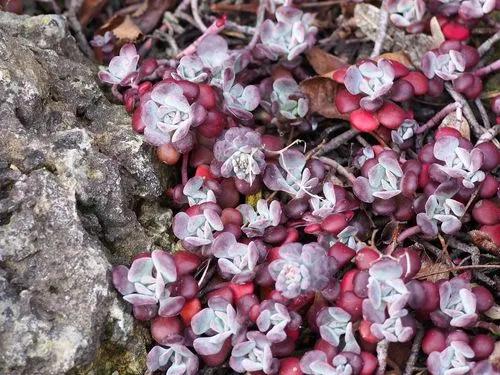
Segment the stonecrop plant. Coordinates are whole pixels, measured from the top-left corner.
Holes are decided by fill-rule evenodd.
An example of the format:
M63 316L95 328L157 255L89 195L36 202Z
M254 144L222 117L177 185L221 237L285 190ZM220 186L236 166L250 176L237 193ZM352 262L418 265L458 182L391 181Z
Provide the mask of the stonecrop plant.
M219 17L174 59L146 57L133 44L124 44L98 76L132 115L132 127L156 153L157 159L178 173L177 185L168 187L166 198L173 211L172 248L140 253L127 265L113 267L112 281L137 320L149 325L154 342L146 360L149 374L203 374L207 368L219 367L227 373L297 375L366 375L391 373L445 375L460 374L499 375L497 290L500 249L499 140L500 96L495 96L490 113L480 100L497 95L487 89L487 75L500 69L499 61L488 64L484 56L499 35L479 46L477 38L469 38L475 26L498 30L492 14L498 3L492 0L383 0L380 10L380 31L371 58L362 51L348 63L322 50L337 40L335 35L324 35L319 15L308 11L322 2L264 0L258 2L256 27L241 26ZM432 30L433 43L411 60L401 52L381 53L388 32L423 37ZM115 42L107 33L92 41L97 49ZM191 3L195 23L200 23L196 0ZM333 68L318 73L318 60ZM250 30L249 40L242 44L240 37Z

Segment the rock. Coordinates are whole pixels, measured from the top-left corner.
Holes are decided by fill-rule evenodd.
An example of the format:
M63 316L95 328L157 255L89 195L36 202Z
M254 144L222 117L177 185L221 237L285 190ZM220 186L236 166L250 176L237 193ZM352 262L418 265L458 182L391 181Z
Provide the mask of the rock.
M102 92L96 80L97 68L81 54L67 29L64 17L50 15L31 17L0 12L0 142L0 374L139 374L144 372L145 352L150 339L142 327L134 325L129 308L116 294L110 282L111 264L128 263L134 254L151 249L155 243L167 249L170 245L166 232L170 226L171 212L165 208L161 198L170 172L153 162L152 151L130 128L130 119L121 105L111 104Z

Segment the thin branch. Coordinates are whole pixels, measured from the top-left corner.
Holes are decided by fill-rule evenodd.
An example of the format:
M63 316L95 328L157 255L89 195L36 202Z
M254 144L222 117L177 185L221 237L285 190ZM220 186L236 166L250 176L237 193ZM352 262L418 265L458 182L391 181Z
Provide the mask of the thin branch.
M383 0L380 10L378 28L378 32L375 40L375 44L372 52L369 58L373 58L379 56L382 49L383 43L385 39L388 25L389 18L389 14L387 10L387 0Z
M69 25L73 30L75 34L75 37L79 45L81 50L85 53L88 58L92 59L94 58L94 54L93 50L90 46L82 30L82 28L77 16L78 13L83 4L83 0L72 0L67 10L66 15Z
M413 373L415 364L418 358L418 355L420 352L421 345L425 331L420 324L417 328L417 332L412 345L411 349L403 375L412 375Z
M356 179L355 176L344 167L336 161L330 158L324 157L319 157L318 159L325 164L335 169L339 174L343 176L352 184L353 184Z
M419 127L416 131L416 134L421 134L427 131L437 125L450 113L456 110L457 108L458 107L462 105L460 102L455 102L447 105L438 112L430 119L423 125Z
M208 29L201 18L199 11L198 4L198 0L191 0L190 4L191 6L191 11L194 19L199 29L203 32L204 32Z
M378 363L377 375L384 375L386 372L387 363L388 349L389 344L387 340L384 339L378 343L376 348Z
M491 141L495 138L500 134L500 124L498 124L489 129L479 138L477 143L488 142L486 141Z
M479 53L480 56L483 56L486 52L490 51L492 46L499 40L500 40L500 30L493 35L493 36L488 39L477 49Z
M266 0L259 0L259 5L257 11L257 17L255 27L255 31L247 47L246 46L246 50L251 50L254 48L258 41L260 36L260 30L265 18L266 4Z
M399 235L397 239L397 243L401 243L406 239L421 232L421 230L419 226L417 225L406 229L402 232Z
M453 88L449 83L445 83L445 87L448 92L456 102L463 103L463 108L462 108L464 115L467 119L476 137L480 137L487 130L478 123L475 117L471 108L462 95L455 90Z
M327 153L332 150L337 148L345 143L360 133L356 130L352 129L350 129L339 135L331 140L318 150L317 154L320 155Z
M483 123L483 124L487 129L491 128L491 124L486 110L480 98L476 98L478 99L475 99L475 103L480 113Z
M476 70L474 73L476 76L481 77L497 71L500 70L500 58L492 63L486 66Z

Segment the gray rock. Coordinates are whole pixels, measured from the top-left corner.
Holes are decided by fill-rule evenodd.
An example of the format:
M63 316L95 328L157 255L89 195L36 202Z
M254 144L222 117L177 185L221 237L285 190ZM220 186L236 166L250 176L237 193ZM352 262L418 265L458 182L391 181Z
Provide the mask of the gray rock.
M96 67L83 57L67 30L64 18L50 15L33 17L21 16L0 12L0 323L0 374L139 374L143 372L148 335L143 328L134 325L129 309L115 293L110 282L111 264L128 263L133 255L159 245L169 248L170 244L166 232L170 226L171 212L162 206L161 197L169 174L153 163L152 150L130 129L130 119L121 105L111 104L101 91L96 79Z

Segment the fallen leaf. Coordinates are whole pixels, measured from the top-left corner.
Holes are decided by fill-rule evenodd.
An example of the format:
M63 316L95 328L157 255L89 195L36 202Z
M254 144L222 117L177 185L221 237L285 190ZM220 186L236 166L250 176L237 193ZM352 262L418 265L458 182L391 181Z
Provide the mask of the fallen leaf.
M424 255L421 259L422 263L420 270L415 277L415 278L419 279L423 278L429 281L435 282L442 279L448 279L449 277L448 266L442 263L432 261L428 256Z
M107 2L107 0L84 0L82 5L80 9L78 18L82 26L86 26L95 16L99 14L102 9Z
M431 33L433 40L434 48L438 48L445 40L445 37L443 33L440 25L436 17L432 17L431 21L430 22L430 27Z
M348 65L345 61L325 51L318 47L312 47L306 54L307 59L310 64L318 75L322 75L333 71Z
M400 63L408 68L413 68L413 65L408 56L405 52L401 51L397 52L390 52L381 54L376 60L378 61L378 60L383 58L392 60L396 61Z
M134 42L142 36L142 33L140 29L132 19L129 15L124 17L122 22L117 26L111 30L117 39L123 43L130 42Z
M500 341L498 341L495 343L495 347L493 353L489 356L488 361L496 368L500 367Z
M139 8L132 16L135 23L139 28L144 35L148 34L154 30L161 21L166 11L175 5L178 2L174 0L148 0L146 10Z
M431 36L422 33L412 34L406 34L405 30L399 29L389 23L385 39L383 45L383 49L389 51L405 51L408 55L412 63L416 66L420 66L421 57L429 50L433 48L434 40ZM354 13L354 18L357 25L366 36L375 42L377 34L380 10L375 6L368 4L357 4Z
M500 305L496 304L490 308L490 309L483 313L486 315L486 316L493 320L500 320Z
M449 127L458 130L464 138L470 140L470 127L468 122L465 117L466 116L461 115L461 120L458 120L456 113L456 111L453 111L444 118L438 128Z
M300 83L300 88L309 98L309 103L311 111L331 119L335 118L338 119L348 119L348 116L340 113L336 107L334 101L338 85L335 81L325 77L319 76L307 79Z

